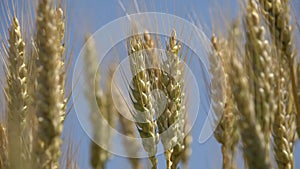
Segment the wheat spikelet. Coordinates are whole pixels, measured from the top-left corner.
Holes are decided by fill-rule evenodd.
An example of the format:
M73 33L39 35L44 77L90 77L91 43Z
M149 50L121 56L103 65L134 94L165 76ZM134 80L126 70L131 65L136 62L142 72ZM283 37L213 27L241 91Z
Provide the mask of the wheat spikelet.
M275 89L273 84L275 79L274 68L271 56L269 51L270 47L268 42L265 38L265 30L263 26L260 26L260 16L258 12L258 7L255 1L249 0L248 2L246 18L246 31L247 41L245 49L251 72L248 73L252 80L252 91L254 96L255 110L256 117L258 121L262 128L262 132L264 133L266 146L266 154L269 158L270 146L270 138L272 126L273 117L276 109L275 97L274 93Z
M250 91L248 80L245 72L243 69L242 64L234 57L232 60L232 69L230 72L230 77L236 76L230 80L233 89L233 93L239 112L240 118L238 122L238 125L240 129L241 138L242 138L244 154L247 160L248 165L249 169L266 169L270 168L270 164L269 160L266 155L266 149L263 135L260 125L256 123L255 116L254 108L253 97Z
M27 72L24 55L25 55L25 43L22 38L21 31L18 20L15 16L9 31L9 37L8 66L7 82L8 84L6 91L7 95L8 121L7 120L8 134L8 138L9 144L8 144L10 167L13 168L19 168L24 167L26 161L28 157L27 151L28 149L24 133L26 122L28 102L27 81ZM20 161L17 163L14 161Z
M35 99L37 103L36 112L38 123L37 135L35 147L34 149L36 161L36 167L49 168L59 168L59 161L61 140L60 137L62 131L61 114L63 114L61 107L64 104L60 98L63 98L59 82L60 68L60 45L56 43L59 38L59 34L57 24L58 23L53 6L54 5L51 0L41 0L38 5L37 14L37 39L36 41L38 53L38 57L36 62L37 78L36 76L37 84L37 89Z
M138 35L134 35L129 39L127 49L128 47L128 52L129 56L131 72L133 76L132 84L131 89L132 94L131 99L132 97L132 102L136 111L133 115L136 121L136 125L141 138L143 139L142 141L143 147L148 154L150 160L152 164L152 169L157 169L157 157L156 159L157 146L159 139L158 133L156 131L157 126L156 122L154 118L155 114L153 106L151 103L151 86L149 78L149 75L146 70L145 55L142 50L143 50L142 38Z

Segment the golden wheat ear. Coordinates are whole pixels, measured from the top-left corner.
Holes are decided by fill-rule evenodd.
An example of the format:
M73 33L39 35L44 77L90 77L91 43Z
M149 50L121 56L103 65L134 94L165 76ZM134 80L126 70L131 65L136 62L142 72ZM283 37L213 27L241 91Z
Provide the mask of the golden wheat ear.
M225 169L235 169L236 167L235 159L237 148L237 144L239 140L239 137L237 125L237 114L236 105L232 94L232 90L229 84L229 67L228 62L230 59L230 51L228 47L228 40L219 40L213 35L211 40L214 51L210 57L219 57L223 66L225 75L225 86L224 91L226 96L225 100L224 109L222 117L215 131L214 130L214 135L217 141L222 144L222 155L223 159L222 168ZM213 66L212 64L211 69L217 69L211 72L216 72L214 77L220 77L217 70L218 66ZM214 98L215 102L220 98ZM233 27L233 31L238 28Z
M290 2L283 0L276 1L260 0L260 5L269 29L274 47L272 53L275 57L271 58L276 61L276 71L275 77L277 78L276 85L277 83L275 96L279 97L277 103L278 106L276 110L273 127L273 132L275 156L278 168L293 168L294 166L293 148L294 142L293 138L295 134L293 118L294 110L296 111L296 125L298 134L300 134L300 106L297 94L297 86L295 70L295 55L292 28L290 21L291 14L290 13Z
M36 167L49 168L59 168L59 158L61 154L61 150L60 149L62 141L60 137L62 132L63 126L61 122L61 115L64 114L62 107L64 101L60 98L64 98L63 92L61 92L62 88L60 85L61 66L60 62L61 58L60 53L61 48L60 43L57 43L57 39L60 39L60 33L58 25L59 21L58 22L53 2L50 0L41 0L38 4L36 16L37 20L37 28L36 45L37 49L36 72L37 70L36 82L37 86L34 99L36 103L36 114L38 122L36 141L34 145L34 153L36 161Z
M157 124L155 118L154 120L155 114L154 109L152 105L150 100L151 94L151 86L148 71L146 71L145 54L143 51L144 47L143 48L142 39L140 35L134 35L129 39L127 48L128 48L131 72L133 77L132 84L130 87L131 93L131 97L134 108L136 112L132 114L135 119L137 128L141 138L143 139L142 141L143 147L148 154L150 160L152 165L152 169L156 169L158 161L156 157L157 149L157 145L159 141L159 136L157 132Z
M8 134L8 153L9 157L10 167L15 168L26 167L23 165L28 164L29 158L30 160L30 155L28 151L28 140L25 139L26 135L25 131L27 120L26 120L28 112L28 99L27 84L28 76L26 67L25 62L25 43L21 34L21 30L18 19L15 16L12 21L12 24L9 30L9 37L8 42L9 46L8 51L8 68L6 78L7 76L7 86L6 90L7 96L6 100L7 104L8 117L7 126ZM20 161L17 163L14 161Z
M296 118L297 130L299 136L300 134L300 106L299 101L297 95L297 77L295 73L296 69L295 58L295 53L293 36L293 31L291 23L291 14L290 10L291 2L288 0L271 1L265 0L260 0L260 5L268 25L272 40L276 48L274 52L277 54L278 63L280 67L278 68L279 74L279 78L285 78L286 83L291 82L291 86L288 92L292 97L294 101L294 106L296 110ZM281 72L281 68L285 72ZM283 84L287 86L289 84Z
M161 140L165 150L165 156L167 163L167 169L176 169L180 161L181 157L181 153L184 148L183 142L185 133L184 134L185 118L186 110L184 100L184 81L183 83L184 76L183 63L179 57L179 53L181 49L181 45L177 38L175 28L172 32L166 47L166 60L164 60L161 66L162 69L161 74L161 82L162 88L167 98L166 108L163 113L159 116L158 121L158 128L160 133L164 133L161 136Z
M274 86L275 78L275 62L272 60L270 52L270 46L265 33L266 31L264 26L262 26L261 17L259 11L259 7L254 0L249 0L248 3L245 20L246 38L247 42L245 48L246 52L246 58L249 66L248 70L250 70L248 73L249 77L251 77L252 88L252 92L254 96L255 112L256 118L261 127L264 134L264 138L266 146L266 154L269 159L270 157L270 144L272 125L275 112L277 106L275 100L275 92L276 90Z
M240 118L238 124L243 144L243 148L244 154L246 158L249 169L257 169L255 168L265 169L270 168L270 163L269 159L266 154L266 149L263 137L260 126L256 122L254 108L253 97L251 93L250 94L249 83L247 77L241 63L237 58L232 58L232 71L230 71L230 77L236 76L232 79L231 84L233 88L233 93L239 112Z

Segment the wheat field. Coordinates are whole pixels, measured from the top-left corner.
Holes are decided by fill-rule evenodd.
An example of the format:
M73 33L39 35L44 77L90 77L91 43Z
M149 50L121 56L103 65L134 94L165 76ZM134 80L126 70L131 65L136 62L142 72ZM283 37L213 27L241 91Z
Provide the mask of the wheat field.
M299 55L300 37L299 2L295 0L260 0L196 1L184 2L179 0L162 2L154 1L134 1L117 0L113 1L29 0L1 0L0 5L0 37L1 43L0 52L1 64L0 79L0 169L108 169L112 168L139 169L203 169L212 168L235 169L300 169L300 149L299 145L300 127L300 64Z

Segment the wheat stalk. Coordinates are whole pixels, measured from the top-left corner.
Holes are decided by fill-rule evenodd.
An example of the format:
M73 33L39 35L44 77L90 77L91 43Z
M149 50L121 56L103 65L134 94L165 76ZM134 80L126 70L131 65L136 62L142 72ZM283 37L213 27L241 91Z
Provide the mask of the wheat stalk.
M37 135L35 147L34 149L36 161L36 167L51 168L59 168L60 147L61 143L60 135L61 135L63 126L61 122L61 114L63 114L62 109L62 105L64 104L60 98L63 98L59 81L59 76L61 71L60 60L60 45L56 42L59 37L58 26L58 22L53 8L53 4L51 0L40 0L37 11L37 38L36 40L38 56L36 63L37 77L36 76L37 88L35 99L37 103L36 112L38 123Z

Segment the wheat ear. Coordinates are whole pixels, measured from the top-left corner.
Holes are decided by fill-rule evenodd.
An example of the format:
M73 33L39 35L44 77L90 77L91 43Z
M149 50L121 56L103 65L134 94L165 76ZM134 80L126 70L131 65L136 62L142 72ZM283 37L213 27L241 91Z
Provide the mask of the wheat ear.
M60 136L61 135L63 126L61 122L61 114L63 114L61 107L64 103L61 101L62 95L59 81L60 69L60 45L56 42L59 38L58 26L54 8L53 7L54 3L50 0L41 0L38 5L37 16L37 43L38 57L36 63L37 71L37 75L36 79L37 83L37 89L35 99L37 103L36 109L36 113L38 121L38 125L36 142L34 150L37 163L35 167L40 167L48 169L59 168L59 162L61 141Z
M148 154L150 160L152 164L152 169L157 169L157 157L156 159L157 145L159 140L159 136L156 130L157 126L156 122L154 118L155 114L153 106L151 103L151 86L148 72L146 71L145 54L143 50L142 38L138 35L134 35L129 39L128 46L128 51L130 63L131 72L133 76L132 84L130 88L132 94L131 96L134 107L136 112L132 114L136 121L136 125L139 133L142 139L143 147Z
M294 62L295 58L295 53L293 43L293 32L292 27L290 24L290 17L291 19L290 10L290 0L278 0L274 1L266 0L259 0L262 7L262 10L268 22L269 29L271 33L273 41L276 47L276 52L279 57L279 61L282 66L284 70L288 70L290 77L286 77L288 81L291 80L291 94L293 95L294 105L296 109L296 116L297 132L300 136L300 104L297 95L297 84L295 72L295 66L296 66Z
M8 144L10 167L13 168L19 168L24 167L24 165L28 163L27 159L28 155L26 152L27 148L26 149L27 144L23 136L26 133L23 133L26 125L27 110L28 104L27 79L27 70L25 64L25 57L24 59L25 51L25 43L22 38L21 31L17 17L14 17L9 32L9 37L8 44L9 42L8 61L8 68L7 81L8 85L6 90L7 94L8 122L7 121L8 137Z
M220 105L224 105L224 109L222 117L214 133L214 135L217 141L222 144L222 154L223 160L222 169L236 169L235 159L236 149L236 144L238 143L239 139L237 128L237 112L236 107L232 93L231 87L229 84L229 79L228 74L229 68L230 52L228 49L228 44L227 40L219 40L213 35L211 40L213 47L215 50L215 55L210 57L218 57L221 62L221 67L222 65L224 70L225 76L225 85L224 90L226 98L224 103ZM212 65L211 68L211 72L215 72L214 77L218 78L223 71L219 72L222 68L218 68L218 66ZM213 83L217 83L220 79L216 79L217 81ZM215 60L214 58L210 60ZM218 97L214 99L219 99Z
M230 72L230 77L235 77L230 80L232 87L233 93L239 112L240 118L238 124L243 144L244 154L247 160L248 165L249 169L266 169L270 168L270 162L266 155L266 150L263 133L262 134L260 125L256 123L255 114L254 109L253 96L250 92L249 83L246 75L245 70L243 70L242 64L234 56L232 59L232 69Z
M165 155L167 163L167 169L176 168L180 160L180 154L184 147L183 145L184 133L184 121L185 109L183 99L184 94L183 91L183 67L181 62L180 62L178 54L181 48L181 44L177 41L176 32L177 31L173 30L169 39L166 49L166 60L163 62L161 74L161 80L162 88L167 98L167 102L166 107L163 113L159 116L158 121L158 126L159 132L164 134L161 137L162 143L165 149Z
M261 126L263 132L265 137L266 149L266 154L269 158L271 132L273 119L276 108L274 89L275 76L274 71L275 71L270 53L270 46L268 42L265 37L265 28L259 24L261 24L259 10L257 4L254 0L249 0L248 2L246 18L245 17L246 23L246 32L247 40L245 49L251 72L248 72L252 80L253 88L252 92L254 96L255 110L256 117Z
M293 142L290 142L289 137L291 129L293 123L287 121L290 119L292 111L288 109L290 102L294 101L293 105L295 106L297 114L297 127L298 135L300 132L300 111L298 99L297 94L296 79L294 69L294 54L293 50L292 29L289 22L290 18L288 1L283 0L271 1L265 0L261 0L260 3L265 17L266 17L273 42L275 45L275 49L274 53L278 54L277 55L278 73L277 89L278 99L278 109L275 115L273 130L273 134L275 145L275 157L277 162L278 168L293 168L294 159L293 157L292 148ZM293 99L289 96L292 94L293 95ZM289 81L291 81L291 87Z
M94 137L97 142L105 143L105 138L108 137L108 133L101 120L99 122L97 119L98 115L97 112L99 112L99 107L95 105L91 104L94 98L100 107L100 111L104 117L103 107L105 107L104 102L106 99L103 94L103 91L98 87L100 80L100 75L97 68L96 60L96 56L95 43L93 39L87 37L86 43L84 60L85 72L87 84L87 88L86 95L87 99L90 104L90 119L93 127L93 131ZM109 157L109 153L97 144L92 141L90 147L90 151L91 155L90 160L91 166L95 169L105 169L106 163ZM93 85L95 90L90 91L93 87ZM92 93L95 92L95 96L94 93Z

